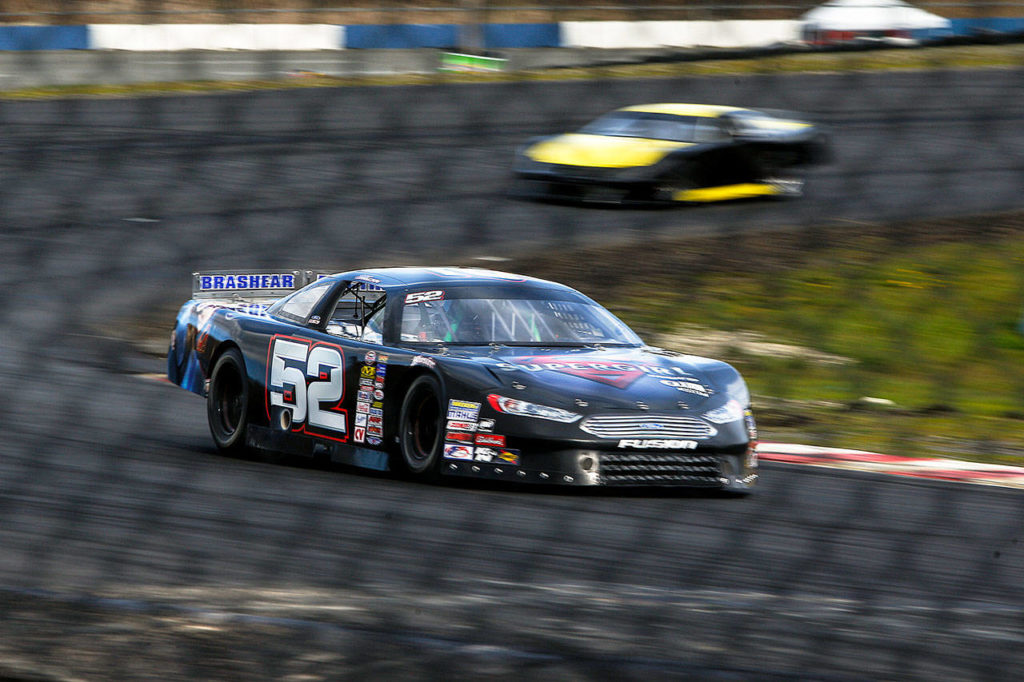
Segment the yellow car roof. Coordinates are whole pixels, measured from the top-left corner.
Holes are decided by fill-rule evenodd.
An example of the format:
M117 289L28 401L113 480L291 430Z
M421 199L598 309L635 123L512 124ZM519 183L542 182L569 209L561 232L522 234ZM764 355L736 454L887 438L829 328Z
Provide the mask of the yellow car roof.
M666 114L684 116L718 117L726 113L746 110L742 108L726 106L679 103L657 103L628 106L617 111L627 111Z

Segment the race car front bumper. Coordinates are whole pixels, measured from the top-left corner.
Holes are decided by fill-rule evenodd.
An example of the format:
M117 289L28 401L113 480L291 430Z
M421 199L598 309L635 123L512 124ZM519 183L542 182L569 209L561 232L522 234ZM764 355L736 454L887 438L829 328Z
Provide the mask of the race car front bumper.
M446 475L535 484L575 486L684 487L721 489L735 491L748 491L757 481L757 461L755 447L745 445L725 451L697 450L684 452L569 449L524 455L519 463L443 460L441 472Z

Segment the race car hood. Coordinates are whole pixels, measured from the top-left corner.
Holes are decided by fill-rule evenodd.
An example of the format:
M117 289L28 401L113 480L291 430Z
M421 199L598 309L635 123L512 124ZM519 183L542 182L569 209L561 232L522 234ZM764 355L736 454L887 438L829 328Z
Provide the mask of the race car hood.
M535 144L526 149L525 155L536 162L566 165L613 168L620 168L650 166L659 162L669 153L675 150L692 146L688 143L638 138L571 133L553 137Z
M639 402L651 410L668 410L713 408L733 397L747 403L745 384L737 372L724 362L652 348L600 349L588 348L544 349L528 348L503 348L489 355L487 365L502 384L509 397L526 400L536 400L566 408L581 404L597 409L637 409Z

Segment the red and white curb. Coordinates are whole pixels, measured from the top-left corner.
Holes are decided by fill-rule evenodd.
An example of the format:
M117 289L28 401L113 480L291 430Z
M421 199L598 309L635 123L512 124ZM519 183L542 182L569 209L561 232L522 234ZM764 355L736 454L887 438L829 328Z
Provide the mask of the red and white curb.
M763 460L778 462L801 464L914 477L1016 488L1024 488L1024 467L973 462L943 458L921 458L890 455L857 450L830 448L793 444L761 442L758 446L758 457Z

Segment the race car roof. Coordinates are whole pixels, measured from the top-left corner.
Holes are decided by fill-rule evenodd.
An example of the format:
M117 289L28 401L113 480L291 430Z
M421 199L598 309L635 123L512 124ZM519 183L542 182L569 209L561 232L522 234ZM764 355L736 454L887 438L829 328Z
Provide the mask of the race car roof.
M360 281L386 289L391 288L414 288L419 286L480 285L506 285L558 290L576 292L571 288L554 282L522 275L478 268L442 266L444 267L398 267L365 269L333 274L328 276L340 280Z
M629 106L618 110L623 111L666 114L682 116L717 117L727 113L747 110L738 107L681 103L655 103Z

